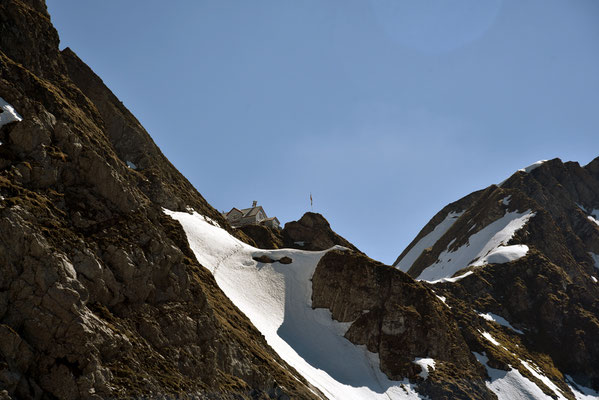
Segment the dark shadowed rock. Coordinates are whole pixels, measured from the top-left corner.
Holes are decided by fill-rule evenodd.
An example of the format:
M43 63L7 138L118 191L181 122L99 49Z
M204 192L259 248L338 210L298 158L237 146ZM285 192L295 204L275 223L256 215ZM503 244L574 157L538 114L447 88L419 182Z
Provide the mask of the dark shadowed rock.
M250 244L262 249L278 249L284 247L281 230L277 229L272 229L262 225L245 225L236 229L236 231L241 231L255 242Z
M254 260L261 263L272 263L276 261L277 260L273 260L273 259L266 255L259 255L261 256L256 256L252 257L253 259Z
M294 261L289 257L285 256L278 260L281 264L290 264Z

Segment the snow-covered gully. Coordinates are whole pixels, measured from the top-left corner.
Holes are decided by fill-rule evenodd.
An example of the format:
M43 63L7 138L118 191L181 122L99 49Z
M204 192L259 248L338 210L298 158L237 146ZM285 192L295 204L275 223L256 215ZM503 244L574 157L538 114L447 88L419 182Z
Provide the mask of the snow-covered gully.
M328 309L311 309L311 278L320 259L327 251L315 252L291 249L271 250L257 249L238 240L212 222L197 213L164 211L180 222L186 233L191 247L200 263L211 271L221 289L250 320L265 337L270 346L288 363L330 399L348 400L355 399L421 399L408 381L391 381L380 371L378 355L368 352L364 346L356 346L343 337L350 324L334 321ZM287 265L276 262L271 264L258 262L252 259L265 254L275 261L287 255L294 261Z

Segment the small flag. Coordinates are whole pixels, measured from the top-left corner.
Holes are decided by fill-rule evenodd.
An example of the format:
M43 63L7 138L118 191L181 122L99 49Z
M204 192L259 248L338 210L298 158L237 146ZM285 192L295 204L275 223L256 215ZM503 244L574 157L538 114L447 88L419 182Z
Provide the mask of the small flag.
M312 195L310 192L310 197L311 209L313 206L313 202Z

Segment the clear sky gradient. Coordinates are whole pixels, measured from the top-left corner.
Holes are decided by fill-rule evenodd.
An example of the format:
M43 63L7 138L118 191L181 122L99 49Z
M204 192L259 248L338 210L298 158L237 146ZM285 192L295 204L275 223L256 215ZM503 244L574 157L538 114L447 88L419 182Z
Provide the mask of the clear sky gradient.
M446 204L480 188L502 181L516 170L541 159L559 158L586 164L599 154L599 0L435 0L423 1L376 0L142 1L105 0L101 1L46 0L61 38L61 48L69 46L91 67L138 118L170 160L218 210L249 206L256 199L270 216L277 216L282 223L299 218L310 209L309 192L314 197L314 211L322 213L337 232L374 258L391 264L430 218Z

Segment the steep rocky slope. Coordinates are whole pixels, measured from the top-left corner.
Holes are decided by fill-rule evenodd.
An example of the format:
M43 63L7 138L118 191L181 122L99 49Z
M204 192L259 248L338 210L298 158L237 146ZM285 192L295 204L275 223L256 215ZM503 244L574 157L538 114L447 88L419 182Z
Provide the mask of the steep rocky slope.
M487 353L490 362L504 370L522 363L517 360L537 358L537 366L558 385L564 378L595 389L599 389L599 269L599 224L596 217L599 212L599 157L583 167L574 162L563 163L558 159L543 162L519 171L502 183L472 194L444 208L426 226L395 262L395 266L428 285L447 299L463 331L469 329L474 320L481 324L480 315L499 316L521 332L498 342L511 350ZM518 349L509 346L518 343Z
M58 51L59 40L42 0L3 0L0 4L0 95L23 119L0 126L0 391L3 397L63 399L113 397L207 396L211 398L276 398L283 395L308 399L315 396L302 379L267 345L263 337L221 291L210 273L197 262L179 225L162 213L162 206L174 209L194 208L231 230L223 219L170 164L137 121L83 62L71 50Z

